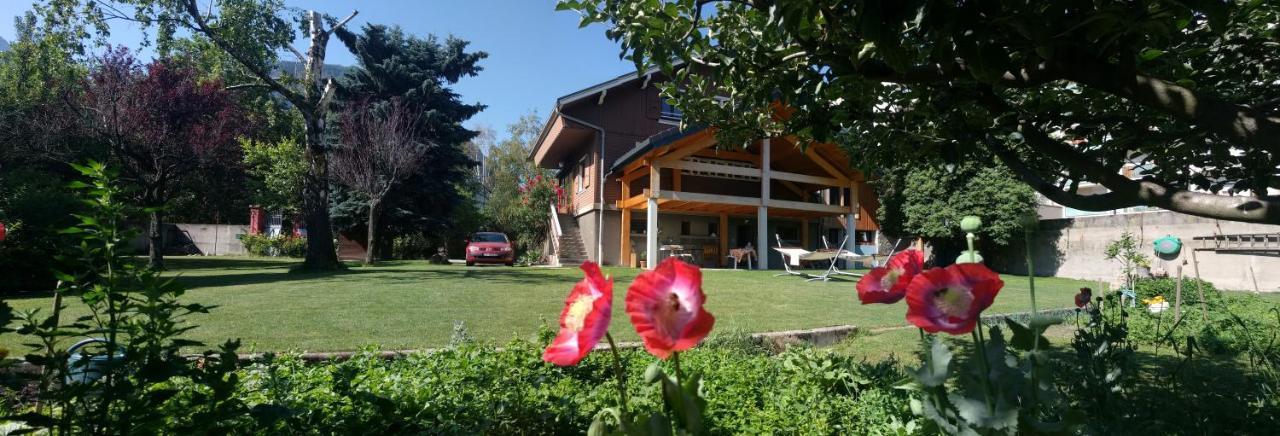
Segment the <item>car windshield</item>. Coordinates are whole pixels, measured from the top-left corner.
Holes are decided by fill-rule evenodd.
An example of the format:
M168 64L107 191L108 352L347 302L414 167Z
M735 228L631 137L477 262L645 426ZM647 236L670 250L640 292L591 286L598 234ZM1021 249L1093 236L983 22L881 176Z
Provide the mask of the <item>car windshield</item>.
M497 233L478 233L473 236L472 242L507 242L505 235Z

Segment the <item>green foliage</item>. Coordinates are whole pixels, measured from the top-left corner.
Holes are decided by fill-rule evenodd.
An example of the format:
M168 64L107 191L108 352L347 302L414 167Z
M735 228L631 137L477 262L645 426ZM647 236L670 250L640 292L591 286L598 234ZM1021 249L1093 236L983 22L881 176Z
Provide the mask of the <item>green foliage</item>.
M1121 405L1125 404L1125 394L1130 392L1137 381L1135 348L1127 321L1128 314L1121 308L1110 307L1105 313L1095 303L1086 306L1086 321L1083 326L1079 326L1071 341L1071 348L1074 353L1074 358L1065 374L1063 387L1073 409L1079 410L1091 418L1082 422L1092 434L1121 433L1122 429L1116 427L1126 422L1128 412Z
M475 76L483 70L479 63L488 56L483 51L467 51L469 42L453 37L441 41L433 35L417 36L406 32L398 26L365 24L358 33L341 28L334 33L354 55L358 65L340 78L337 98L347 104L366 103L376 110L398 104L410 109L417 115L412 138L425 145L422 160L404 179L395 181L379 206L382 210L377 219L379 245L398 235L420 235L436 246L455 246L479 225L475 206L478 150L468 144L478 133L464 127L463 123L484 108L483 104L465 102L452 88L461 80ZM335 186L331 213L338 228L350 228L368 222L368 196L341 192L343 187Z
M1118 239L1109 243L1104 251L1104 259L1120 262L1121 270L1127 281L1126 286L1132 290L1136 284L1136 268L1141 267L1148 267L1150 263L1148 256L1139 249L1140 242L1131 232L1125 231Z
M80 211L82 205L68 192L60 178L41 171L28 168L16 168L0 172L0 222L4 222L8 233L5 241L0 242L0 279L0 292L48 290L53 288L55 280L52 275L57 247L70 243L57 230L73 224L75 219L67 213Z
M485 195L485 203L482 211L492 229L506 233L515 240L517 251L523 253L537 248L546 236L546 228L550 215L550 202L540 203L544 199L536 198L532 203L526 201L527 194L521 188L536 178L550 184L554 179L550 171L535 166L528 158L542 128L542 119L535 113L529 113L508 127L509 138L492 146L485 158L485 174L482 182Z
M1169 347L1188 354L1203 354L1230 357L1234 357L1247 352L1251 346L1271 342L1272 333L1280 327L1275 321L1272 311L1280 307L1274 303L1256 296L1244 294L1224 295L1205 282L1205 302L1201 302L1193 280L1184 281L1181 319L1175 322L1175 297L1172 279L1147 279L1136 282L1139 295L1163 295L1170 307L1161 313L1153 314L1140 304L1129 317L1129 325L1132 341L1157 347Z
M303 154L303 146L296 141L287 139L274 142L261 142L249 139L241 139L241 144L244 154L244 163L249 175L254 202L271 210L296 211L301 210L301 203L303 180L308 170L306 162L298 157Z
M90 433L147 434L216 430L248 411L234 397L237 342L227 342L216 352L207 350L198 363L179 353L182 348L204 345L181 337L195 326L185 321L194 314L208 313L211 307L178 301L185 291L179 283L135 263L122 250L134 234L123 226L135 212L122 201L123 193L115 183L115 174L97 162L75 167L87 180L71 184L88 206L86 214L76 215L79 223L62 231L80 240L65 252L66 270L56 273L60 283L57 302L47 317L35 309L19 314L17 333L28 338L30 349L24 360L45 369L31 377L43 406L10 418L55 434L86 434ZM72 320L61 319L62 298L77 298L89 307L92 314ZM103 346L80 348L78 363L70 363L65 340L95 336ZM0 315L0 328L9 321Z
M1139 302L1145 299L1149 299L1158 296L1162 296L1168 301L1173 302L1177 289L1177 278L1163 277L1161 278L1146 278L1135 281L1133 288ZM1182 291L1184 304L1199 304L1201 290L1203 293L1205 302L1221 302L1225 295L1210 282L1190 277L1182 277Z
M898 165L880 176L876 184L880 201L879 217L885 231L891 234L920 236L942 251L935 259L954 259L956 254L965 244L965 236L957 224L966 216L978 216L983 224L978 234L978 243L990 248L981 251L989 254L997 252L997 248L1019 241L1023 233L1019 218L1035 209L1035 192L1014 178L1001 165L989 163L983 164L964 164L947 169L940 165Z
M246 432L323 433L374 432L457 434L580 434L586 432L597 411L616 405L616 386L608 353L593 353L576 367L558 367L541 361L542 344L514 340L499 350L491 346L466 342L440 351L388 362L368 352L341 363L310 365L292 356L272 356L245 369L241 394L252 406L267 426L244 428ZM904 393L891 387L903 375L891 366L866 364L822 351L796 350L777 356L707 346L680 356L684 374L701 373L701 394L705 402L705 427L708 434L753 434L775 432L810 434L870 434L912 421ZM624 350L621 355L627 366L628 391L632 392L632 411L645 414L662 411L661 386L645 382L647 354L638 350ZM867 381L856 393L831 388L827 375L817 376L803 367L789 369L784 362L827 362L827 372ZM669 361L653 372L669 379L672 369Z
M1272 101L1280 95L1280 67L1274 52L1261 49L1280 32L1274 25L1280 15L1276 2L1199 0L1173 3L1146 1L1130 3L1059 0L1028 2L981 2L793 0L724 2L627 0L561 0L556 7L578 12L583 27L603 23L605 35L621 45L620 57L632 60L639 72L655 66L673 80L659 86L691 125L714 125L723 144L741 144L752 138L786 135L821 141L842 137L856 166L869 174L900 163L983 162L993 152L1025 182L1078 208L1102 210L1146 204L1244 220L1238 203L1220 198L1218 208L1192 199L1197 195L1143 196L1135 182L1115 176L1120 162L1135 157L1148 166L1148 181L1172 189L1266 193L1262 186L1277 187L1273 169L1280 163L1275 142L1238 128L1233 114L1258 121L1258 130L1280 128ZM1081 181L1110 185L1111 196L1082 195L1074 189ZM1186 98L1197 100L1195 116L1186 112ZM794 111L775 117L778 103ZM1084 140L1067 146L1063 140Z
M274 236L245 234L240 236L240 240L249 254L256 256L279 256L297 258L305 257L306 247L306 238L288 236L284 235Z

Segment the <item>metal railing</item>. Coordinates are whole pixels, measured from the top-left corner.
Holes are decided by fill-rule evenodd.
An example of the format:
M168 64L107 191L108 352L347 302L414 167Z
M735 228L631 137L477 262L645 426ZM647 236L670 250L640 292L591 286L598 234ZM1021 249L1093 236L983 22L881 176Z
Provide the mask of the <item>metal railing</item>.
M551 223L550 227L551 231L549 247L550 245L551 251L548 255L554 255L558 256L560 248L559 245L559 241L560 237L563 233L559 220L556 205L553 201L549 207L550 213L549 217Z

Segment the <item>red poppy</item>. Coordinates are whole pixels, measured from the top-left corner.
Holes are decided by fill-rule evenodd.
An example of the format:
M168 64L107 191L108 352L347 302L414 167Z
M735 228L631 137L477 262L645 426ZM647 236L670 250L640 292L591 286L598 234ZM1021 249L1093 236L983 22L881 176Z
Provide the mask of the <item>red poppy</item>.
M577 283L567 298L560 319L560 330L557 336L544 352L543 360L557 365L569 366L577 363L588 354L606 333L611 320L612 298L612 280L603 277L599 268L594 262L586 261L581 266L585 273L584 279Z
M1075 297L1075 303L1078 308L1083 308L1091 302L1092 298L1092 290L1087 287L1081 287L1079 293Z
M860 279L856 286L858 296L863 304L879 303L892 304L902 299L906 294L907 288L913 277L921 272L923 265L923 254L918 250L910 249L901 252L891 258L886 266L874 268Z
M653 270L641 273L631 285L626 296L626 309L648 352L664 360L673 352L684 351L698 344L711 330L715 320L703 307L705 296L701 288L700 268L669 256Z
M997 275L981 263L953 264L945 268L934 268L917 275L909 284L906 297L908 306L906 320L932 334L941 331L957 335L971 332L979 319L981 312L990 306L1004 284Z

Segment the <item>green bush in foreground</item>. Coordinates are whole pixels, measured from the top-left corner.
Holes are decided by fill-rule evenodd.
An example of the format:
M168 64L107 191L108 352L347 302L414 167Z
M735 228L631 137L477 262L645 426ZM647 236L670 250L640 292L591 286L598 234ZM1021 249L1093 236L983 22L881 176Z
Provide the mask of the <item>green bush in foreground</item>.
M385 433L482 434L584 434L597 411L615 404L616 386L608 353L593 353L575 367L560 367L541 361L542 346L528 341L513 341L500 350L492 346L465 344L438 352L388 362L369 352L343 362L311 366L292 356L270 357L241 371L239 394L255 413L242 424L245 431L303 434ZM774 432L809 434L874 434L911 420L907 393L892 386L906 376L891 363L869 364L823 351L795 350L772 356L761 351L712 346L685 353L681 365L704 376L709 432L716 434L754 434ZM662 406L653 386L643 382L644 367L651 359L640 350L622 352L634 407L655 409Z

